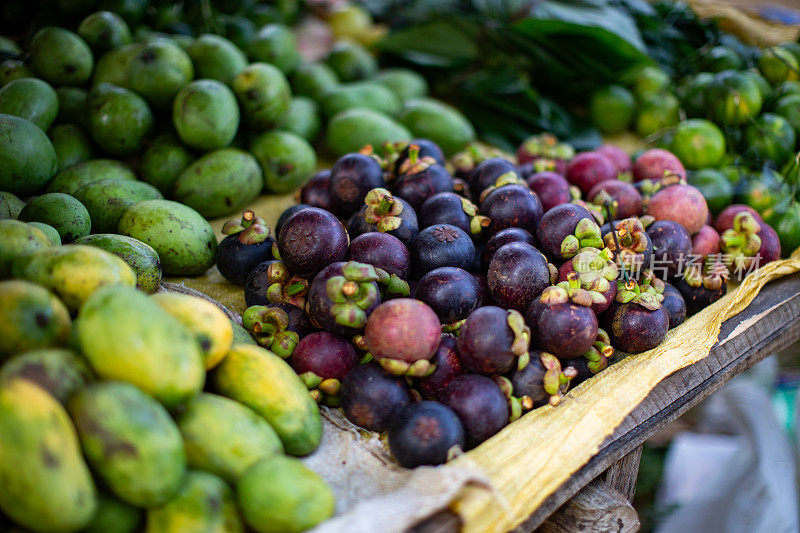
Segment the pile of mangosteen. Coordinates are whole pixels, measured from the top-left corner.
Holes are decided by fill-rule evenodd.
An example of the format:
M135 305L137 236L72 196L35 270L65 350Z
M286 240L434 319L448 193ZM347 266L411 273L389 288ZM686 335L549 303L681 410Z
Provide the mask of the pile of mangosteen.
M328 170L317 173L299 193L300 203L284 211L273 232L251 211L226 226L217 261L220 272L232 282L243 286L247 308L242 321L257 341L288 361L321 404L341 408L349 421L369 431L387 432L390 450L403 467L441 464L457 452L475 447L530 409L559 403L564 393L624 356L653 349L677 324L725 295L728 277L780 257L780 247L774 231L750 207L731 205L712 224L706 201L697 189L686 184L686 171L675 155L662 149L647 150L634 160L615 145L580 154L546 133L521 144L514 162L474 148L447 161L437 145L422 139L344 155Z

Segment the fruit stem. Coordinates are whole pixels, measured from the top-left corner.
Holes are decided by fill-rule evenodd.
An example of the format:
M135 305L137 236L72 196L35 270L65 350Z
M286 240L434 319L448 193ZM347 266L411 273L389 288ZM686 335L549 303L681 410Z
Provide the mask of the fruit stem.
M611 229L610 233L611 233L615 245L615 249L618 251L620 250L620 246L615 229L614 223L614 219L611 212L610 202L607 199L604 204L609 220L609 225ZM627 286L629 279L625 266L624 262L620 261L620 267L622 272L622 276Z
M396 201L391 195L387 195L382 198L380 203L375 209L376 215L380 216L384 216L388 214L394 205Z

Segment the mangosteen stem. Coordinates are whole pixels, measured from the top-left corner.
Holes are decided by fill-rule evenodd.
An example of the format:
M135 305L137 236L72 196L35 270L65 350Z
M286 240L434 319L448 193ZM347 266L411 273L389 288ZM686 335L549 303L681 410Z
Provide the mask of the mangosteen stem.
M375 209L376 215L381 216L385 216L390 212L396 201L393 196L387 195L382 198L380 203Z
M615 249L619 251L621 249L615 228L614 223L614 218L612 214L609 200L606 200L604 204L609 220L609 223L611 230L612 237L615 245ZM622 274L623 279L627 285L629 279L628 274L624 262L620 261L620 266Z
M347 281L342 287L342 292L345 296L350 297L354 296L359 290L358 284L351 281Z
M292 284L286 288L285 292L287 296L294 296L304 291L307 287L306 283L302 282L303 281L299 281Z

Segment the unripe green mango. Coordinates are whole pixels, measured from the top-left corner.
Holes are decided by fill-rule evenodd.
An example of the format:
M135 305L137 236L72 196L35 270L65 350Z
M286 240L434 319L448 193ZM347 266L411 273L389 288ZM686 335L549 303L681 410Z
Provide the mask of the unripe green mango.
M63 243L69 243L78 238L89 234L92 226L90 215L85 206L75 197L62 193L48 193L31 199L24 207L19 214L19 220L26 222L39 222L47 224L56 229Z
M335 72L326 63L306 63L298 66L291 78L291 86L293 94L310 98L319 101L327 92L335 87L339 85L339 80Z
M427 96L428 92L428 86L425 78L418 73L412 70L403 68L392 68L379 71L372 80L386 87L394 92L399 99L403 102L422 97Z
M11 208L9 205L7 200L4 196L0 195L0 220L5 219L10 219L14 217L12 217Z
M66 85L73 86L80 86L87 82L92 73L94 62L92 51L84 40L76 34L66 29L54 27L44 27L34 35L29 48L30 62L34 69L40 77L52 84L58 86Z
M26 203L14 194L9 192L4 191L0 191L0 195L8 206L10 214L8 218L17 219L20 211Z
M57 156L52 144L46 134L30 121L12 115L0 114L0 190L6 191L25 196L37 193L52 179L57 170Z
M243 69L249 64L246 55L229 40L219 35L211 34L204 34L195 39L187 51L192 60L197 78L212 79L227 84Z
M328 56L326 62L334 71L340 80L346 82L371 78L377 73L377 61L362 44L346 40L342 40L335 43Z
M0 282L0 360L11 355L38 349L62 346L68 341L72 327L68 310L58 298L44 287L23 280L9 280Z
M113 495L103 492L99 492L97 500L97 509L92 519L83 531L83 533L134 533L140 531L143 520L143 514L140 509L120 500Z
M66 412L56 399L35 384L25 379L16 379L0 387L0 478L3 482L0 492L0 510L22 526L34 531L46 533L74 532L84 527L93 516L96 506L96 489L88 468L82 457L74 427Z
M10 58L0 62L0 87L4 86L14 80L34 77L35 73L20 59Z
M380 84L368 81L342 84L328 91L320 100L320 105L324 113L330 117L348 109L359 108L371 109L386 115L394 115L398 113L401 107L400 99L389 89Z
M70 123L79 124L83 127L86 123L85 105L88 93L85 89L76 87L60 87L55 90L58 98L58 114L56 119L58 123Z
M13 263L35 249L53 246L48 236L41 230L29 224L11 219L0 220L0 280L11 276Z
M100 57L97 63L92 79L92 87L104 83L109 83L121 87L129 87L129 75L130 65L135 57L146 45L140 42L136 42L112 49Z
M84 204L91 217L91 232L96 233L112 233L117 231L119 221L126 210L131 206L142 201L163 198L162 194L154 187L144 182L120 179L105 179L85 184L74 192L74 196Z
M58 124L51 127L48 134L57 156L58 168L59 172L76 164L91 159L93 155L92 143L81 128L75 124Z
M232 323L234 337L233 338L233 344L244 344L257 345L257 343L250 333L240 324L231 320L231 325Z
M163 134L156 138L142 155L139 170L142 180L152 185L158 189L165 195L170 196L175 183L182 173L192 162L194 158L190 152L182 145L173 134Z
M310 142L317 138L322 126L320 116L319 107L313 100L303 97L293 97L291 101L288 112L279 127L282 130L299 136Z
M253 140L250 147L250 151L256 158L261 166L264 176L264 187L268 192L283 193L292 191L304 184L312 175L316 166L316 153L309 143L303 138L291 133L280 131L270 131L260 135Z
M56 229L52 226L42 222L32 221L26 223L38 229L46 235L49 241L52 246L61 246L62 244L60 235Z
M197 80L187 85L179 91L174 100L173 109L173 124L180 139L188 146L202 150L215 150L229 145L233 140L237 132L239 123L239 108L234 94L227 86L217 80Z
M78 239L74 243L97 247L115 255L127 263L136 273L136 287L145 293L152 294L158 290L162 276L160 261L157 252L149 245L131 237L115 234L92 234Z
M54 89L45 81L35 78L23 78L14 80L0 88L0 113L21 117L33 123L41 129L46 132L56 118L58 111L58 98Z
M289 28L281 24L267 24L260 29L250 42L247 52L251 62L260 62L273 64L286 74L291 74L301 61L301 57L299 53L294 35Z
M158 38L147 41L128 63L128 83L127 87L143 96L145 100L157 110L169 110L175 96L181 88L188 84L194 78L194 70L191 59L187 53L170 39Z
M449 156L463 149L467 144L475 139L475 132L473 127L458 110L437 100L422 98L407 102L398 116L399 122L409 129L415 138L425 138L434 142Z
M76 191L86 184L92 182L107 179L136 180L136 176L130 168L118 161L110 159L93 159L72 166L58 173L48 186L47 193L58 192L75 195Z
M164 407L132 384L110 381L90 385L74 395L68 403L68 410L74 421L84 453L94 472L117 497L132 505L148 507L162 505L171 499L181 486L186 469L186 459L179 431Z
M144 138L152 130L154 118L145 100L133 91L106 83L102 83L93 87L88 95L87 103L89 130L95 142L104 150L115 155L128 155L138 152L141 148Z
M74 394L93 379L92 375L85 361L74 352L70 350L61 348L50 348L27 351L9 359L0 369L0 386L19 378L31 381L46 391L63 404Z
M128 25L120 16L115 13L108 11L100 11L90 14L82 20L78 28L77 32L87 43L95 54L101 54L107 51L130 43L132 38Z
M265 63L255 63L240 71L232 80L231 85L242 109L245 121L254 129L259 131L271 128L284 119L289 109L291 98L291 91L285 75L275 66Z
M326 144L328 148L334 155L338 156L357 151L366 145L379 146L387 142L410 141L412 137L411 133L403 126L390 118L373 110L357 108L345 111L336 115L329 121L326 136Z

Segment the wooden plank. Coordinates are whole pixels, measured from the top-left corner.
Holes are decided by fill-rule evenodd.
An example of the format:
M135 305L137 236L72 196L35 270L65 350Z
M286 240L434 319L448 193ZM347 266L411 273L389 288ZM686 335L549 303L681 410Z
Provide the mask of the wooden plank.
M637 514L626 495L616 490L603 481L596 479L588 484L548 518L537 530L541 533L573 533L577 531L587 531L599 533L634 533L640 530L640 522Z
M640 445L621 459L612 464L606 471L604 475L604 481L614 489L625 495L629 501L632 501L634 496L643 446Z
M408 530L408 533L455 533L459 531L461 527L461 518L455 513L448 510L443 510L426 519Z
M800 339L800 272L777 280L765 286L745 310L723 323L718 340L706 358L667 377L626 418L613 434L606 439L599 452L544 502L516 531L532 531L574 494L614 463L643 443L650 435L700 402L734 377L763 359Z

